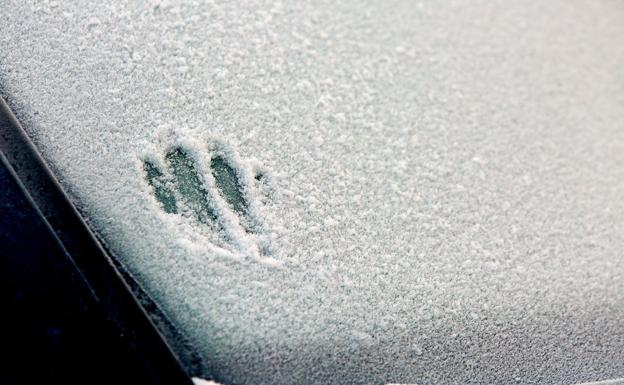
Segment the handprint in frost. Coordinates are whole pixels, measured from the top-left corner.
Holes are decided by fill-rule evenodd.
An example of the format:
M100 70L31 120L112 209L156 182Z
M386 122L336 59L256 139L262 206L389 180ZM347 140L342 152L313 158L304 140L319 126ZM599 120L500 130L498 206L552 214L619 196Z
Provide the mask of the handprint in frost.
M252 213L248 188L241 177L241 172L234 167L227 157L217 152L211 155L209 168L212 179L202 174L198 166L196 154L189 150L179 147L175 147L166 152L164 159L164 166L160 166L154 160L143 160L143 167L147 181L155 198L166 213L177 214L194 219L199 224L203 225L220 234L228 243L241 246L241 239L235 239L242 229L244 234L252 235L261 233L261 225ZM224 215L227 209L238 219L237 223L232 223L232 215ZM267 254L267 247L258 247L259 254ZM234 226L240 229L232 231Z

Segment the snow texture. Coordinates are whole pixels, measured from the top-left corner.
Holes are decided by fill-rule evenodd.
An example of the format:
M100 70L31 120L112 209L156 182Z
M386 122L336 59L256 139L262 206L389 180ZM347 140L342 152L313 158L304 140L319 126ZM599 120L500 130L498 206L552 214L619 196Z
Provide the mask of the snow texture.
M595 382L591 382L580 384L577 385L620 385L624 384L624 378L617 378L619 379L614 379L601 381Z
M0 88L92 227L195 346L207 365L202 376L227 384L371 384L389 382L429 384L553 384L591 382L624 376L624 3L613 0L577 1L354 1L67 1L0 0Z

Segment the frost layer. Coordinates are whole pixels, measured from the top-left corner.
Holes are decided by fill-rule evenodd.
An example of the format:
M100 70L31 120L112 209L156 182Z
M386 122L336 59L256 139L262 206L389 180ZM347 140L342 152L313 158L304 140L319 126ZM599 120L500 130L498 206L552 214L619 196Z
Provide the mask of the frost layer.
M206 363L206 376L227 384L500 383L540 384L585 382L624 376L624 8L616 1L580 1L308 2L152 1L120 2L0 0L0 87L92 227L199 350Z

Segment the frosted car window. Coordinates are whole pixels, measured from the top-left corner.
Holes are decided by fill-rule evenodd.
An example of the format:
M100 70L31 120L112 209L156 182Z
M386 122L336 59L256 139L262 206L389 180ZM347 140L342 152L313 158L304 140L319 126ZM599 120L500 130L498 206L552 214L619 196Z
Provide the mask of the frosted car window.
M624 259L624 129L624 10L616 2L412 2L227 2L161 1L129 3L5 1L0 33L0 89L94 231L203 358L203 376L228 384L383 383L577 383L624 377Z

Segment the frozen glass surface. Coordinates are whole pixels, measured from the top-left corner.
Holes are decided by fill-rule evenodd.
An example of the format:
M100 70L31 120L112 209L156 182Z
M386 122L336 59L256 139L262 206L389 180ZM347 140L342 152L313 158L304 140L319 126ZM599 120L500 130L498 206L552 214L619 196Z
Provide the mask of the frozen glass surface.
M493 383L546 384L577 383L624 377L624 5L617 1L298 1L149 1L121 2L0 0L0 89L91 226L193 345L206 363L204 376L228 384L356 384L397 382L427 384Z

